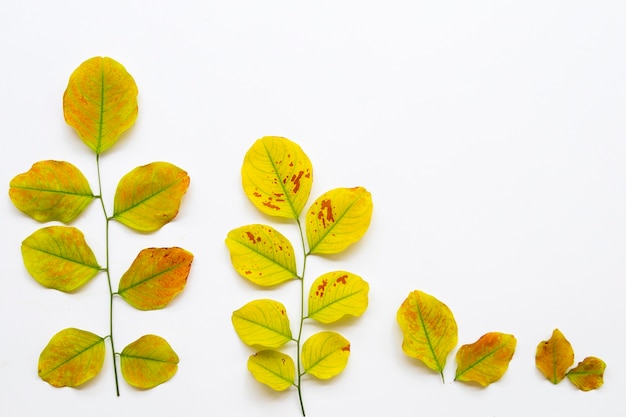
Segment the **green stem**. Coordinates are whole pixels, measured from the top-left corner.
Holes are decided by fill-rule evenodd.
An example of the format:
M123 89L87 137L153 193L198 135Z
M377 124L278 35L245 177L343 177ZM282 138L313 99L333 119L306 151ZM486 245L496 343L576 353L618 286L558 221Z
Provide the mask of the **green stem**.
M299 323L298 336L296 341L297 351L296 364L297 362L297 386L302 415L305 416L305 411L302 394L302 387L301 383L303 374L301 366L301 341L304 322L305 318L304 309L304 303L305 299L304 295L305 291L304 286L304 280L308 255L306 251L304 236L300 221L298 218L297 223L300 234L301 243L304 256L302 271L300 279L300 318Z

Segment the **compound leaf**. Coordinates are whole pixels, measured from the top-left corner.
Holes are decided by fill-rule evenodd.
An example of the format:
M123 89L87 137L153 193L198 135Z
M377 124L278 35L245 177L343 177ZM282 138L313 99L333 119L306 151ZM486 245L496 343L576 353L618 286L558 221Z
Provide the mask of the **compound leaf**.
M177 355L165 339L155 335L144 335L124 348L120 355L120 365L123 376L127 383L138 388L149 389L165 382L174 376L177 371L179 360Z
M320 379L329 379L341 373L346 367L350 353L350 342L341 335L335 332L326 331L317 333L313 335L305 341L302 347L301 358L305 373L310 374Z
M570 343L558 329L554 329L550 339L540 342L536 350L536 355L535 359L537 368L541 371L544 376L554 384L557 384L564 379L567 371L574 364L574 352Z
M283 391L293 385L295 380L295 367L293 359L284 353L272 350L263 350L252 355L248 360L248 369L252 374L256 380L268 386L276 391Z
M457 366L455 380L468 382L469 381L476 382L484 387L500 379L504 374L508 368L509 363L513 356L516 346L516 340L513 335L496 332L491 332L484 335L475 343L461 346L458 351L456 356Z
M575 367L567 373L568 379L579 389L583 391L588 391L600 388L604 383L603 378L606 367L605 362L598 358L594 357L587 357Z
M250 346L261 346L269 348L277 348L292 340L292 334L289 321L285 307L282 303L268 299L260 299L249 302L239 309L233 312L231 319L236 332L242 341Z
M359 317L367 308L368 302L369 285L360 277L349 272L341 271L333 271L325 274L317 278L313 283L309 292L308 311L308 317L325 324L332 323L347 315Z

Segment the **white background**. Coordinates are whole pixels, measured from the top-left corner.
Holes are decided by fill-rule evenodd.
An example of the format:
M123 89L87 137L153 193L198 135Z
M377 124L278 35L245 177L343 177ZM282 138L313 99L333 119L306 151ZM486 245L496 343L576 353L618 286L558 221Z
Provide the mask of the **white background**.
M298 143L312 160L315 176L311 200L331 188L362 185L372 192L375 207L371 225L363 240L338 257L308 259L307 283L323 272L341 268L362 276L370 285L370 305L363 317L332 327L351 341L351 356L345 372L327 383L305 378L303 393L308 416L448 416L623 415L626 366L624 357L626 241L626 3L622 1L245 1L5 1L0 14L0 108L2 144L0 178L7 192L10 179L42 159L66 160L80 168L96 190L95 157L63 120L61 101L70 73L84 60L101 54L121 62L138 82L140 111L136 125L101 159L105 202L111 208L116 181L133 168L159 159L171 162L188 171L192 181L176 220L154 234L141 235L111 223L111 271L119 278L142 247L180 245L196 255L185 291L161 312L138 312L116 298L114 334L118 351L146 332L164 336L181 357L178 373L168 382L150 391L138 391L120 381L121 396L116 398L110 351L101 374L80 389L54 389L37 377L37 357L51 336L65 327L79 327L105 336L108 332L108 291L103 273L74 295L45 289L28 276L21 261L20 242L42 225L18 212L7 197L1 199L0 412L2 416L64 415L299 416L296 389L277 394L254 380L245 368L250 349L237 338L230 321L231 312L256 297L283 301L295 320L298 303L297 281L267 291L254 287L234 273L224 241L230 229L252 223L269 223L295 241L296 227L260 215L242 193L239 173L244 154L257 138L268 135L284 136ZM490 330L515 334L517 350L504 379L484 389L454 381L454 349L442 378L402 353L396 310L414 288L435 296L452 308L459 326L459 345L471 343ZM553 387L534 367L535 348L558 327L573 344L576 362L593 355L607 362L604 387L584 394L567 381ZM100 260L104 254L104 222L99 204L93 204L73 225L81 229ZM307 323L306 335L318 329Z

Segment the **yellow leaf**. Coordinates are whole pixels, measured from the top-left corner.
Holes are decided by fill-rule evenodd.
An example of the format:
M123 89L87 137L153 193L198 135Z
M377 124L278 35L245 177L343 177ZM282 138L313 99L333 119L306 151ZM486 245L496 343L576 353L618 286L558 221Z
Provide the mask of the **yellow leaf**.
M343 271L333 271L325 274L317 278L312 284L309 295L308 312L308 317L325 324L331 323L336 321L347 315L359 317L367 309L368 301L369 285L360 277L351 273Z
M48 344L40 354L38 366L38 374L43 380L56 387L76 387L95 377L100 371L104 362L105 350L104 339L90 332L73 328L69 328L61 331L52 337Z
M574 352L570 343L558 329L554 329L550 339L539 343L536 350L536 355L535 359L537 368L542 372L544 376L554 384L557 384L564 379L567 371L574 364Z
M293 219L298 219L310 194L313 178L312 165L308 157L296 143L281 137L268 136L257 140L245 155L244 162L241 170L243 191L252 203L262 212L271 216Z
M156 162L136 168L124 176L118 184L114 198L114 211L113 218L119 222L133 229L144 232L151 232L159 229L173 219L178 213L181 201L189 186L190 179L186 172L172 164L165 162Z
M277 348L292 340L292 334L289 321L286 310L284 305L277 301L267 299L253 300L234 312L231 319L236 332L242 341L248 345L253 346L261 346L269 348Z
M308 210L306 217L306 232L310 254L332 254L341 252L354 243L360 240L369 227L373 209L371 194L363 186L353 188L340 188L329 191L317 199Z
M120 355L120 365L123 376L127 383L137 388L148 389L163 383L172 378L177 371L179 360L177 355L165 339L155 335L145 335L124 348Z
M588 391L600 388L604 383L603 378L606 367L605 362L598 358L594 357L587 357L574 368L570 370L567 374L568 379L579 389L583 391Z
M416 289L410 293L400 307L397 313L397 319L403 334L402 350L408 356L419 359L429 368L440 373L443 380L443 371L449 354L458 342L458 328L454 317L450 309L443 303L434 297Z
M265 286L270 286L279 284L297 277L295 253L288 239L272 227L259 224L240 227L229 232L226 239L226 244L229 250L233 267L243 277L258 285Z
M193 255L186 250L176 247L170 248L150 248L142 250L127 271L122 277L119 284L118 294L134 307L141 310L151 310L163 308L185 287L193 259Z
M138 111L137 98L138 90L133 78L119 62L107 57L94 57L82 63L71 75L63 99L64 116L67 123L74 128L83 142L98 154L103 152L115 144L118 140L120 135L134 124Z
M66 292L72 291L82 286L94 277L101 269L91 249L87 244L81 231L74 227L54 226L49 226L36 231L23 241L21 250L26 269L33 278L46 287Z
M252 374L256 380L268 386L276 391L283 391L294 384L295 372L295 366L293 360L290 356L274 350L263 350L251 356L248 361L248 369Z
M11 200L18 209L36 220L41 222L58 221L67 223L75 219L89 204L95 198L87 180L80 170L68 162L50 160L35 163L28 172L18 175L11 180L9 194Z
M305 341L302 347L301 357L303 366L306 373L310 374L320 379L329 379L341 373L346 367L350 353L350 342L341 335L335 332L327 331L323 331L315 334Z
M516 346L516 338L512 335L495 332L491 332L484 335L475 343L461 346L456 354L457 367L455 380L468 382L469 381L476 382L484 387L500 379L504 374L508 368L509 363L513 356Z

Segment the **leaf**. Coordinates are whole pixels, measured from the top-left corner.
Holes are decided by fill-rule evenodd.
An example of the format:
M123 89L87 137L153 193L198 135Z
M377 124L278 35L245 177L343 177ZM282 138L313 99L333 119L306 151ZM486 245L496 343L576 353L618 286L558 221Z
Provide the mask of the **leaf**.
M283 391L294 384L295 376L295 366L293 360L290 356L274 350L263 350L250 356L248 363L248 369L252 374L256 380L268 386L276 391Z
M558 329L554 329L550 339L539 343L536 350L536 355L535 359L537 368L542 372L544 376L554 384L557 384L564 379L567 371L574 364L574 352L570 343Z
M134 124L138 113L137 96L138 90L133 78L119 62L107 57L94 57L82 63L71 75L63 99L63 106L65 121L75 129L81 140L97 154L104 152L118 141L120 135Z
M297 277L295 253L288 239L272 227L259 224L240 227L229 232L226 239L226 244L229 250L233 267L243 277L258 285L265 286L271 286L279 284Z
M469 381L476 382L484 387L500 379L504 374L508 368L509 363L513 356L516 346L516 338L512 335L495 332L491 332L484 335L475 343L461 346L456 354L457 367L455 380L468 382Z
M134 307L141 310L153 310L163 308L178 294L184 289L190 271L193 255L186 250L176 247L170 248L150 248L142 250L138 255L130 267L122 277L119 284L118 294Z
M24 263L27 270L33 278L46 287L66 292L70 292L84 285L96 275L101 269L91 249L86 243L83 233L75 227L59 226L49 226L36 231L23 241L21 249Z
M306 373L310 374L320 379L329 379L341 373L346 368L350 352L350 342L341 335L335 332L327 331L323 331L315 334L305 341L302 347L301 357L303 366Z
M113 218L119 222L137 231L148 232L156 231L173 219L178 213L182 198L189 186L190 179L186 172L172 164L165 162L155 162L134 169L123 177L118 184L114 198L114 211Z
M80 170L68 162L48 160L35 163L28 172L18 175L11 180L9 194L11 200L18 209L38 221L43 222L58 221L67 223L75 219L91 202L95 198L87 180Z
M257 140L245 155L244 162L241 170L243 191L252 203L262 212L271 216L293 219L298 219L309 197L312 185L313 177L312 165L308 157L297 144L285 138L272 136L267 136Z
M360 240L369 227L373 209L371 194L363 186L353 188L338 188L330 191L319 197L312 205L306 214L306 232L310 254L333 254L341 252L354 243Z
M402 304L397 313L397 319L403 334L402 350L408 356L419 359L429 368L440 373L443 380L443 371L449 354L458 342L458 328L454 317L449 307L434 297L419 290L411 292Z
M257 345L269 348L277 348L292 340L292 334L289 321L286 310L284 305L277 301L266 299L260 299L249 302L239 309L233 312L231 319L236 332L242 341L249 346L253 346Z
M358 317L367 309L368 301L369 285L360 277L349 272L343 271L336 271L327 273L317 278L313 283L309 292L308 313L308 317L325 324L332 323L347 315Z
M76 387L95 377L100 371L103 365L105 353L104 339L97 335L90 332L74 328L67 328L54 335L40 355L38 365L38 376L54 387Z
M606 367L605 362L598 358L594 357L587 357L575 367L567 373L568 379L579 389L583 391L588 391L600 388L604 382L603 378Z
M144 335L124 348L120 355L120 365L123 376L127 383L135 387L146 389L152 388L167 381L172 378L177 371L179 358L165 339L155 335Z

